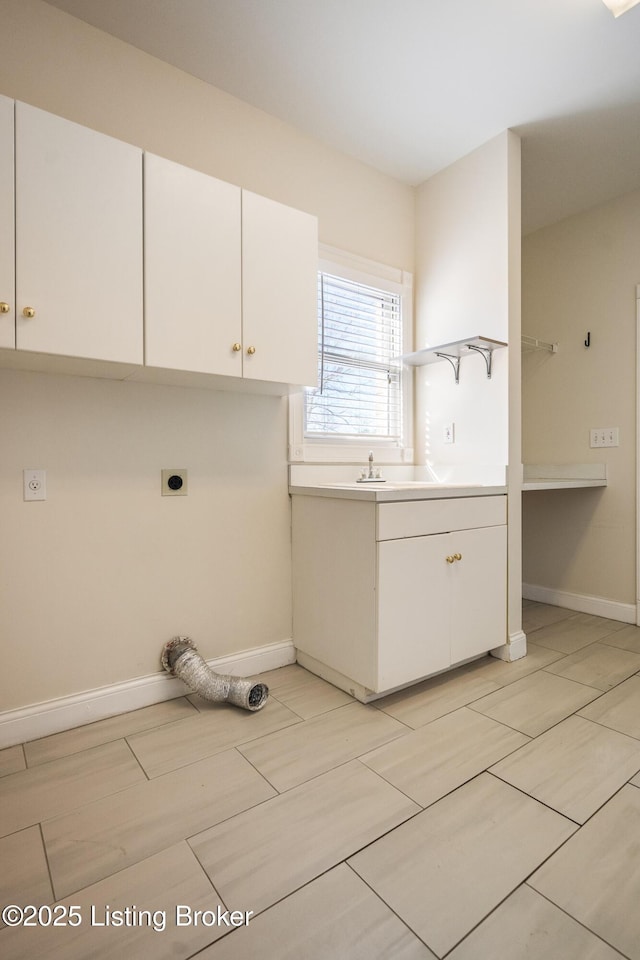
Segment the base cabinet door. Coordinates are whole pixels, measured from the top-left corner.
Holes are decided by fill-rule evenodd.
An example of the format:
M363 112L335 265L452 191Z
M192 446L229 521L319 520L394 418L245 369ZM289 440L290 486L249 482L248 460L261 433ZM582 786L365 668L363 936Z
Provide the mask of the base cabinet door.
M240 188L147 152L144 158L145 238L145 364L149 366L240 377L242 372Z
M451 662L456 663L500 646L506 642L507 544L507 527L503 525L462 531L452 534L452 555L461 558L451 565L452 582L451 603Z
M14 217L14 101L0 95L0 283L0 348L15 348L15 240Z
M378 655L378 690L389 689L447 668L450 664L449 636L451 619L450 606L451 578L452 570L446 561L451 535L445 534L380 542L378 546L378 623L377 635Z
M143 360L142 291L142 150L20 102L15 104L16 170L16 345L20 350L140 364Z

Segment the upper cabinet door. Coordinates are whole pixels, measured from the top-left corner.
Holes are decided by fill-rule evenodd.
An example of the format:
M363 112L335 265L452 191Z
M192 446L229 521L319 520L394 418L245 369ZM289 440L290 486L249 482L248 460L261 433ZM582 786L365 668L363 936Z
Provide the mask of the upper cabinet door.
M15 348L15 261L14 194L14 104L13 100L0 96L0 347Z
M242 191L242 259L244 378L312 386L317 383L317 280L318 256L317 218L249 192Z
M18 349L141 364L143 360L142 300L142 150L22 103L16 103L16 300Z
M242 376L240 188L146 152L144 189L145 205L145 363L150 366L226 375Z

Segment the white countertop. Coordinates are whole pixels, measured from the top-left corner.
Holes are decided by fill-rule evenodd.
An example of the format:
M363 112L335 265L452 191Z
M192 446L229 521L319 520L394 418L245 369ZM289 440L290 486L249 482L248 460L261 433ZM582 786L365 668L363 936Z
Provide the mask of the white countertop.
M524 464L522 491L574 489L607 486L606 464Z
M427 481L386 481L360 483L356 482L322 483L311 485L290 485L289 492L294 495L329 497L344 499L352 499L377 502L386 502L485 496L506 494L508 488L504 485L459 483L438 483Z

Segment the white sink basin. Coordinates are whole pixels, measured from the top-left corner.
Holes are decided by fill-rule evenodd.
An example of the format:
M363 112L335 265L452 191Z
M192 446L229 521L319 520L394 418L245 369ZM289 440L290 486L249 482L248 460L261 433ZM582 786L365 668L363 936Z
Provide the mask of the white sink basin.
M484 484L463 483L437 482L418 480L385 480L387 481L345 482L322 484L320 485L333 488L363 489L361 490L372 489L376 490L391 489L397 490L408 489L420 489L449 488L460 487L481 486Z

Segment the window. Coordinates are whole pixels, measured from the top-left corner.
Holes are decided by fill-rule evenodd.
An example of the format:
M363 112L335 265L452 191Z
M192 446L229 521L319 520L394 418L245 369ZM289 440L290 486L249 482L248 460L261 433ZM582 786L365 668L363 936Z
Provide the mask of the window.
M400 442L402 438L402 409L401 368L396 359L402 352L401 295L320 271L318 276L319 386L305 391L305 437L320 437L375 438Z
M293 399L290 459L300 461L344 461L362 458L371 448L380 462L400 462L412 459L411 443L409 378L396 358L411 349L410 334L411 285L409 276L398 271L332 251L332 258L321 260L318 278L318 387L305 389L303 400Z

